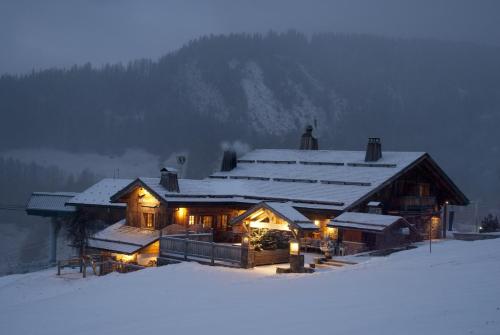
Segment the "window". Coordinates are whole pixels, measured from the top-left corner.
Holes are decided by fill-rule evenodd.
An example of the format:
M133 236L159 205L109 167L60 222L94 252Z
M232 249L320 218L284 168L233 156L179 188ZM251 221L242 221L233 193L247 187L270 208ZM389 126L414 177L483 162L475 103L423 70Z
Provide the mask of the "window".
M189 215L188 220L188 225L195 225L195 216L193 215Z
M212 228L213 218L212 216L203 216L202 218L202 222L203 228Z
M144 223L144 227L153 229L154 227L154 214L152 213L143 213Z
M229 219L229 215L221 215L220 225L220 229L223 230L227 230L228 223Z
M420 183L419 186L419 196L425 197L426 196L430 196L430 184L426 183Z

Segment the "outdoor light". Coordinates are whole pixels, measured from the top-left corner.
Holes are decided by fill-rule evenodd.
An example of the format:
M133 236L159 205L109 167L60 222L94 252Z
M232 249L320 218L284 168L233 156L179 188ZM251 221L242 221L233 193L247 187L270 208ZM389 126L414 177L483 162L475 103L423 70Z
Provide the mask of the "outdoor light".
M318 220L314 220L314 224L318 227L320 226L320 221Z
M290 255L299 255L300 253L300 246L298 241L296 240L291 240L290 243Z
M180 207L182 208L177 208L177 214L179 218L183 218L186 214L187 213L187 209L185 208L184 208Z
M249 243L249 238L248 236L244 236L242 239L242 244L244 245L248 245Z

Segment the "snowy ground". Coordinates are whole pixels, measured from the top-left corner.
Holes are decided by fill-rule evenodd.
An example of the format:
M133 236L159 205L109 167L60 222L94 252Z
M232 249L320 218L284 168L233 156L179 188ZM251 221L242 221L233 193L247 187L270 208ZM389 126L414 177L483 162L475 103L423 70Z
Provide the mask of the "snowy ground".
M265 269L245 270L212 267L189 263L149 269L129 274L112 274L107 276L82 279L75 275L55 276L55 269L29 274L0 277L0 334L118 334L122 335L146 333L173 334L451 334L500 334L500 239L473 242L449 241L434 244L432 255L426 246L380 258L373 258L354 266L311 274L291 275L275 275Z

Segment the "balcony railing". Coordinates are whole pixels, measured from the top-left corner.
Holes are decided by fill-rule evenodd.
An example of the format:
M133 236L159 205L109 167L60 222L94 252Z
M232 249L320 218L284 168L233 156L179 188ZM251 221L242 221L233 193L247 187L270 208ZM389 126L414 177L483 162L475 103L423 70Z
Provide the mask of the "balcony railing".
M403 196L398 198L399 206L401 210L411 211L412 210L417 210L428 209L433 208L436 204L436 197L432 196Z

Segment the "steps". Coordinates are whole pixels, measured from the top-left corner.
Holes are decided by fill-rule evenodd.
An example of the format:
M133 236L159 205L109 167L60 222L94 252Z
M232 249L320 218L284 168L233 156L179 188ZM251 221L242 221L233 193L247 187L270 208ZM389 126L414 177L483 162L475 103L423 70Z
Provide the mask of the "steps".
M343 267L349 265L354 265L358 263L350 261L336 259L330 258L332 259L328 259L324 257L318 257L314 259L314 263L311 263L310 266L311 268L322 269L327 269L338 268Z

